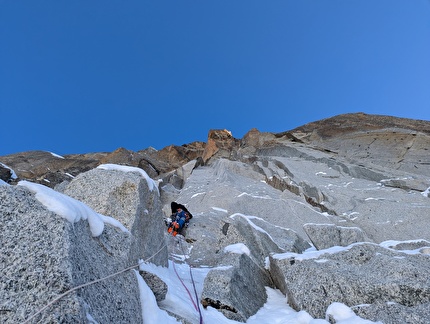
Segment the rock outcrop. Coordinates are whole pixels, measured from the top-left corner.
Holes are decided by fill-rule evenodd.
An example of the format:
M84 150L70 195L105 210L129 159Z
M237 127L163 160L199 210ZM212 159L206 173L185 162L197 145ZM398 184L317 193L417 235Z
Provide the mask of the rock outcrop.
M179 146L172 145L158 151L152 148L149 148L136 152L131 151L124 148L119 148L113 152L90 153L84 154L72 154L61 156L50 152L42 151L33 151L18 153L0 157L0 179L11 184L15 184L21 180L27 180L45 185L53 188L57 185L65 181L70 181L79 174L90 170L101 164L108 164L110 163L138 167L142 169L151 177L155 179L162 175L174 170L202 155L206 144L198 141L190 144ZM15 170L16 178L9 173L9 169Z
M257 312L265 302L267 298L265 287L273 287L272 281L267 270L261 267L246 254L233 254L226 255L222 262L228 266L221 269L215 269L210 271L205 279L201 302L204 307L210 306L221 311L227 318L241 322L245 322L249 317Z
M304 224L303 228L312 243L316 249L320 250L328 248L335 246L341 246L345 247L351 244L361 242L368 242L369 240L361 229L357 227L346 227L338 226L331 224Z
M137 262L140 258L144 260L152 256L152 263L167 266L167 250L160 241L165 231L165 227L161 217L161 203L159 198L158 187L152 188L138 172L126 172L119 170L102 169L100 167L79 175L69 183L63 192L67 195L84 203L100 214L112 216L127 228L130 232L130 240L128 252L129 263Z
M303 259L300 254L288 253L284 255L272 255L270 264L272 276L277 282L277 286L288 296L289 304L297 310L306 309L312 316L323 319L327 308L332 302L340 302L361 310L363 315L368 307L372 308L372 312L381 314L386 308L386 303L396 304L410 312L415 307L422 308L415 318L415 323L423 323L430 318L430 279L426 274L430 265L429 255L420 253L412 254L393 250L369 243L351 245L345 250L337 252L333 249L322 250L312 258ZM386 313L383 317L371 315L368 319L392 323L396 321ZM398 316L398 324L404 320L404 316Z
M226 130L211 130L208 135L208 139L207 144L203 153L202 158L203 162L206 163L213 157L217 157L218 158L222 157L226 158L230 158L236 149L239 143L239 141L233 137L230 131Z
M219 245L222 250L217 252L207 250L203 253L206 257L205 262L208 262L208 255L218 259L214 264L223 265L222 269L215 268L209 272L206 278L202 296L202 305L211 306L220 310L228 318L240 321L245 321L259 309L265 302L267 298L265 287L274 287L270 273L266 268L266 259L270 254L285 251L294 251L301 253L311 246L293 231L284 228L276 227L256 217L249 217L239 214L235 214L225 220L221 230L216 232ZM239 254L236 249L238 244L246 251Z
M0 281L1 293L1 323L15 323L30 319L38 310L52 302L53 298L71 290L59 303L55 303L48 312L43 312L33 319L39 322L53 322L82 323L84 319L95 318L97 322L135 323L142 322L141 306L136 276L139 272L123 271L125 269L138 269L139 260L150 260L154 263L163 266L167 266L167 248L163 241L164 225L160 216L161 208L158 191L151 190L145 179L137 173L95 169L77 176L65 189L67 196L48 189L47 195L54 194L60 198L56 201L47 200L24 185L0 185L1 215L1 254L2 275ZM78 217L70 221L57 214L73 205L74 197L93 207L97 219L88 218L88 222L79 219L78 214L88 213L91 209L82 207L69 213L69 217ZM114 217L125 225L122 229L109 224L116 224L104 215L101 219L106 223L100 234L94 234L93 228L101 225L96 212ZM85 286L79 289L74 288L99 279L106 278L117 273L108 280ZM51 211L57 204L62 207L56 212ZM151 222L151 227L144 226L145 222Z
M359 164L361 160L365 160L367 164L374 164L416 174L430 176L430 156L429 152L430 130L430 123L427 121L402 118L395 118L390 116L372 115L361 113L341 115L307 124L285 133L278 134L278 136L285 135L296 138L305 143L337 154Z

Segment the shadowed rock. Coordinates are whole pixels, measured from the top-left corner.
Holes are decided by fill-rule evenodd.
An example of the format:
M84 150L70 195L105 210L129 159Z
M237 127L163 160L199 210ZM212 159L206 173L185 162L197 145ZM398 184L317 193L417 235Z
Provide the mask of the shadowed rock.
M4 165L0 164L0 179L4 181L5 182L9 182L13 180L12 177L12 173L11 169L8 168L3 166Z
M152 291L153 292L157 302L159 302L165 299L168 289L166 284L159 277L154 274L144 271L139 271L139 273L145 281L148 286Z
M268 272L257 264L247 254L231 254L225 256L221 262L224 266L219 269L215 269L210 271L205 279L204 286L201 298L202 305L206 306L211 306L219 310L228 318L242 322L246 322L247 318L256 313L263 305L266 301L267 297L265 287L272 287L272 283Z
M11 183L15 183L21 180L27 180L45 185L52 188L56 185L64 181L70 181L78 174L89 170L95 167L99 164L98 159L104 155L103 153L93 154L88 154L85 158L81 157L62 157L49 152L41 151L29 151L0 157L0 161L12 169L16 172L17 178Z

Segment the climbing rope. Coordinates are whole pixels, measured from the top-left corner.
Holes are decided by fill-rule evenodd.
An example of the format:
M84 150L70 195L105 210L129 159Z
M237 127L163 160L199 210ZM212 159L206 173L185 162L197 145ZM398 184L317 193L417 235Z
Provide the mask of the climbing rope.
M203 324L203 318L199 304L199 300L197 291L194 278L192 272L191 266L187 264L185 260L184 261L188 266L189 267L190 277L193 287L196 301L195 302L193 298L190 291L189 290L186 286L182 279L179 275L176 269L175 263L173 259L173 257L171 257L171 262L172 260L174 270L178 278L183 286L187 292L190 299L196 311L198 311L199 315L199 324ZM178 237L176 237L178 243L180 247L185 259L185 251L183 247L181 239Z
M172 261L174 270L178 278L183 286L187 292L190 299L193 304L196 311L198 311L198 307L191 294L189 290L178 273L175 265L175 261L174 263L172 259Z
M187 265L189 266L190 277L192 282L195 295L197 303L197 309L199 313L200 319L200 324L204 323L203 322L202 314L200 308L198 301L199 300L197 291L194 279L192 272L192 268L191 265ZM183 253L185 256L185 252L182 243L182 241L180 241L180 246Z
M22 323L27 324L37 316L64 297L73 292L80 289L111 278L134 268L139 267L143 263L147 262L153 258L161 252L166 246L166 244L162 244L164 245L154 254L145 260L141 261L136 264L126 268L102 278L97 279L75 287L69 290L58 296L53 300L49 303L40 309L34 314ZM193 285L196 301L196 303L193 299L191 293L183 281L180 277L176 269L175 263L172 257L171 257L174 269L175 272L182 284L186 290L195 308L199 313L200 320L200 324L203 324L203 320L201 311L199 306L198 297L197 291L192 273L191 266L189 266L190 273L190 277ZM181 241L179 237L176 237L178 242L185 257L185 252Z
M23 324L29 323L34 318L52 305L57 302L65 296L76 290L83 288L102 281L118 275L134 268L138 267L143 263L148 261L153 258L163 250L166 246L166 244L162 244L164 245L154 254L145 260L138 263L132 266L126 268L115 273L111 274L107 276L75 287L67 291L60 295L52 301L40 309L33 315L23 322Z

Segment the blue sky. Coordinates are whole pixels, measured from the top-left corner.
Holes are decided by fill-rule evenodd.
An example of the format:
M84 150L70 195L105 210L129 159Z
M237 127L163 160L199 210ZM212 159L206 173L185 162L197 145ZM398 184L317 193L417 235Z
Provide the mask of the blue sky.
M209 129L229 129L237 139L253 128L266 132L283 132L310 122L344 113L357 112L430 120L430 0L286 0L150 1L72 0L18 1L0 0L0 156L30 150L44 150L64 154L113 151L120 146L135 151L151 146L160 149L171 144L180 145L196 141L206 141Z

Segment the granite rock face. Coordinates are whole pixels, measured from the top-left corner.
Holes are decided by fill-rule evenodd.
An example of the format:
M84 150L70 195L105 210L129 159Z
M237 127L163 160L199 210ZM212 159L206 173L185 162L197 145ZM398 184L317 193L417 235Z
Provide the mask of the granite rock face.
M218 131L224 136L212 136L211 153L205 164L194 169L184 183L177 197L195 216L185 235L191 239L192 251L188 262L194 266L207 265L215 266L221 262L223 248L240 241L248 246L254 260L270 258L269 273L276 287L285 293L292 291L308 296L299 297L289 292L289 304L299 310L304 310L319 318L324 318L328 305L322 297L332 296L328 301L343 302L364 318L389 322L401 318L415 318L417 323L425 323L428 283L423 275L429 256L427 246L421 246L409 257L407 253L394 254L385 247L386 242L401 242L406 245L416 241L430 240L429 221L430 203L428 195L430 184L425 162L413 170L401 161L404 151L392 148L385 150L383 142L366 158L354 158L347 149L335 151L334 140L347 134L361 147L366 140L353 132L359 132L360 122L354 123L355 117L371 129L392 134L393 123L412 132L419 132L429 148L430 141L427 137L428 122L412 122L388 118L358 114L350 116L339 116L331 120L324 138L310 125L305 136L297 130L278 134L262 133L252 129L242 140L234 140L223 131ZM327 264L338 264L346 272L355 273L355 277L348 277L334 271L320 279L326 281L320 297L313 293L313 281L325 270L327 257L304 262L301 271L294 272L289 259L275 259L274 255L283 255L274 248L276 229L286 229L295 233L299 238L322 252L332 249L337 252L330 253L336 260ZM271 226L266 227L253 223L245 236L233 219L238 217L252 221L261 220ZM261 238L266 231L273 241L262 249L262 243L251 239L257 227ZM223 305L240 306L242 314L249 312L231 296L223 295ZM407 150L408 160L423 160L420 151ZM388 279L378 291L378 281L383 279L386 267L394 281ZM354 264L351 259L367 256L373 261L368 263ZM419 273L408 272L415 259L421 264ZM207 298L215 288L214 280L208 279L211 283L203 294ZM286 254L297 254L299 259L303 252L294 252L294 245L288 245ZM383 315L383 309L394 300L397 306L388 307L393 311ZM345 119L352 118L352 126L344 129ZM396 261L404 259L405 263L396 268ZM356 280L356 285L345 285L351 280ZM294 282L302 282L301 287L295 288ZM348 292L339 291L343 283ZM402 282L402 273L410 278ZM423 299L415 299L421 290ZM371 279L374 272L379 274L375 280ZM376 151L383 159L377 161ZM255 251L259 251L259 258L255 257ZM369 307L359 306L365 302ZM380 298L372 297L380 293ZM350 292L352 297L345 298Z
M335 246L341 246L345 247L351 244L359 242L364 242L369 241L361 229L357 227L346 227L336 226L332 224L305 224L303 227L312 243L316 249L320 250L328 248Z
M427 274L430 263L429 255L420 253L412 254L396 251L368 243L360 243L349 246L347 250L337 252L333 249L322 250L310 259L302 259L300 255L291 253L284 255L272 255L270 265L273 276L278 282L277 286L287 295L290 305L298 310L305 309L313 316L317 318L323 318L327 307L334 302L340 302L344 304L361 308L363 314L368 304L374 313L378 309L385 309L384 304L388 302L401 306L409 313L411 308L430 304L430 280ZM387 313L384 318L384 321L391 317L389 323L402 323L402 316L396 318L395 313ZM419 315L420 320L414 323L423 323L430 317L430 308L426 312L421 311ZM381 320L380 316L371 316L371 320Z
M222 263L229 266L221 269L215 269L210 271L205 279L204 286L201 298L201 302L204 307L210 306L219 310L228 318L241 322L245 322L249 317L257 312L265 302L267 297L265 287L273 287L272 281L268 272L257 264L251 257L246 254L229 254L224 256Z
M22 321L54 297L75 286L118 271L143 259L151 258L153 263L166 267L168 253L179 255L192 267L213 268L208 274L200 297L203 305L216 308L228 318L244 322L264 305L266 298L265 287L273 287L285 294L291 307L321 319L332 302L343 303L362 318L387 323L400 323L399 318L411 323L425 323L429 317L430 291L428 276L430 249L430 154L430 122L362 114L346 114L311 123L283 133L263 133L253 128L241 139L236 139L228 130L210 130L207 143L197 142L179 147L170 146L158 151L150 148L137 152L119 149L111 153L96 153L59 157L48 152L27 152L0 158L0 178L0 199L1 263L7 274L0 279L2 298L0 320L9 323ZM126 317L140 323L140 303L136 290L136 274L130 272L108 284L89 287L70 294L50 311L38 315L41 321L84 321L89 314L98 322L121 322ZM98 213L112 217L124 225L128 233L108 224L100 236L92 237L86 220L71 224L42 205L29 190L15 183L24 179L43 184L84 203ZM194 217L180 238L183 247L170 244L163 220L169 217L171 200L184 204ZM142 170L159 183L156 191L138 173L96 168L103 163L126 165ZM141 274L161 302L166 295L166 286L152 273ZM118 295L113 298L95 296L102 288L103 296ZM127 306L117 311L115 305L124 304L127 297Z
M45 208L28 189L18 186L10 186L2 185L0 189L0 199L2 203L0 228L2 233L0 237L1 245L0 261L2 272L0 279L1 308L2 312L0 316L3 323L15 323L22 322L48 303L52 298L73 287L73 278L67 260L70 256L70 243L69 236L72 229L72 224L57 216ZM78 321L85 316L85 312L76 293L66 296L62 305L57 304L53 306L53 311L42 315L39 319L45 322L57 322L63 320L69 322Z
M299 139L305 143L334 153L357 163L364 159L367 164L373 164L421 175L430 176L430 156L429 152L430 130L430 123L427 121L376 115L369 115L362 113L341 115L307 124L290 131L289 135Z
M239 214L235 214L223 220L224 224L220 231L215 231L214 235L218 241L215 251L208 246L204 249L199 249L198 255L204 255L204 262L223 266L221 270L217 268L209 272L205 281L201 299L204 306L210 306L220 310L228 318L239 321L245 321L259 310L266 301L267 296L264 287L274 287L270 272L265 268L267 255L287 251L295 251L299 253L310 247L309 243L302 239L294 232L284 228L276 227L256 217L249 217ZM243 253L234 252L237 245L241 246L247 252ZM190 235L194 232L190 231Z
M66 197L71 197L92 206L94 211L116 219L124 224L126 231L106 223L101 235L95 236L90 227L91 219L72 222L53 212L40 202L33 192L22 186L0 185L0 194L2 205L0 213L2 235L1 240L1 253L2 275L0 281L2 295L0 307L3 311L1 315L1 323L12 323L23 322L56 297L75 287L100 279L101 281L70 292L67 296L33 319L42 322L55 322L80 323L90 316L98 322L133 323L142 322L141 304L136 275L140 260L148 260L160 266L167 266L167 248L164 242L164 224L162 220L158 190L150 190L146 180L137 173L112 170L93 169L74 178L65 189ZM145 222L150 222L151 226L145 226Z
M84 203L100 214L111 216L122 223L131 233L131 243L128 251L130 263L136 262L140 259L145 259L155 254L151 261L158 265L167 266L167 250L162 248L164 241L159 239L164 235L165 227L162 218L161 205L157 188L152 191L150 190L146 181L140 174L133 172L124 172L117 170L110 170L94 169L78 176L69 183L65 189L64 193Z
M232 156L232 154L236 149L239 143L239 141L233 137L230 131L226 130L211 130L208 135L208 141L202 156L203 162L206 163L214 156L218 157L223 157L228 158Z

